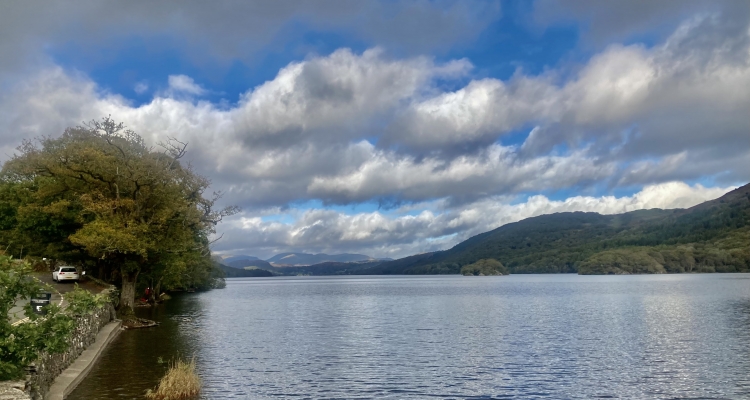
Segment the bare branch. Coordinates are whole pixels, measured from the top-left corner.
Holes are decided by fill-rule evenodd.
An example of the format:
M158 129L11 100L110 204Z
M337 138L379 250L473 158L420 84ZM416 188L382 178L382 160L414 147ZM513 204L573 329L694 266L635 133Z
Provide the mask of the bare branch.
M172 167L176 161L184 157L187 151L188 142L183 142L173 137L168 137L168 140L165 142L159 142L158 145L164 149L164 154L170 157L171 159L170 163L167 166L168 169Z

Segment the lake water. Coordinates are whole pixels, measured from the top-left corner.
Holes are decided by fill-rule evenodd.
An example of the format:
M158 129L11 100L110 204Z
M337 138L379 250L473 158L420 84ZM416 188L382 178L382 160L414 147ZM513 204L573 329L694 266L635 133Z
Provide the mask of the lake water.
M68 399L142 398L144 390L155 386L167 366L157 361L195 356L204 385L203 399L327 398L366 399L444 398L449 399L559 398L750 398L750 274L688 274L625 276L521 275L498 277L429 276L359 276L229 279L226 289L180 296L155 309L139 311L163 323L159 328L123 332L103 355L90 374Z

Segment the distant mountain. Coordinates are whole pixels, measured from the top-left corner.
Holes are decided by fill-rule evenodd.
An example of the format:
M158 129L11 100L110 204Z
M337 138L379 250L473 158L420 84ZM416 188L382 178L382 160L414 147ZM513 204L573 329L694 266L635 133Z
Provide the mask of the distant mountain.
M259 260L259 258L254 256L244 255L238 255L234 256L229 256L222 259L223 263L227 265L231 262L235 261L244 260Z
M265 261L278 265L299 266L306 266L323 263L324 262L338 262L342 263L374 260L372 258L366 255L358 254L340 254L330 255L322 253L317 254L297 253L280 253Z
M261 269L252 269L248 270L235 268L218 263L217 262L218 267L222 270L227 278L244 277L269 277L274 275L269 271Z
M273 266L268 262L263 260L257 259L239 259L234 261L228 262L224 261L223 264L235 268L239 268L241 269L247 267L254 267L264 269L269 269Z
M614 215L602 215L595 213L573 212L544 215L509 224L473 237L448 250L417 255L379 264L356 272L364 274L458 274L462 266L484 259L494 259L502 263L512 273L565 273L576 272L584 274L665 273L694 272L731 272L750 271L750 185L745 185L715 200L709 201L688 209L667 210L653 209Z

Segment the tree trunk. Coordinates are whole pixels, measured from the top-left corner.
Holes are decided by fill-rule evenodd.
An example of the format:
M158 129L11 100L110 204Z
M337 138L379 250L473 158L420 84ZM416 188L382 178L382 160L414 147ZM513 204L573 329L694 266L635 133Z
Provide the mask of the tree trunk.
M157 281L156 286L154 287L152 292L155 297L157 301L161 300L160 296L161 294L160 288L161 286L161 279L160 277Z
M120 303L118 313L121 319L131 319L134 315L133 307L134 303L136 282L137 280L138 272L134 272L128 273L122 270L122 285L120 299Z

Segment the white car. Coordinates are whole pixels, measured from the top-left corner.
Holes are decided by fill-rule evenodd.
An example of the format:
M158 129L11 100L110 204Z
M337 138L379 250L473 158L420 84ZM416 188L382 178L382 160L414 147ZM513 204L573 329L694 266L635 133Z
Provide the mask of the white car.
M62 266L58 267L53 271L52 276L53 280L57 282L69 281L73 281L78 282L80 277L78 272L75 267L67 266Z

